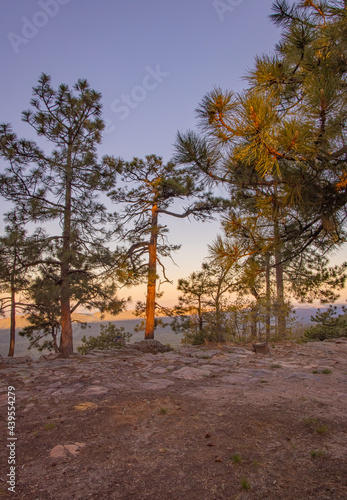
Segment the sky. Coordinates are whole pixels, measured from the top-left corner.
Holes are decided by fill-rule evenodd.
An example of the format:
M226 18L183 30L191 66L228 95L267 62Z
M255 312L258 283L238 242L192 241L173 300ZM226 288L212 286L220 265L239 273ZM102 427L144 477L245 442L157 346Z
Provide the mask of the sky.
M105 154L119 156L126 160L151 154L162 156L165 162L171 159L176 132L196 128L195 109L205 94L216 86L240 92L246 85L243 76L253 64L256 55L272 52L281 34L269 19L273 0L127 0L15 0L10 2L1 2L0 30L1 62L0 122L10 122L18 136L35 139L35 135L29 125L21 123L21 112L29 107L32 90L42 72L51 76L54 88L63 82L72 86L79 78L86 78L92 87L102 93L103 115L106 125L102 143L98 150L100 156ZM175 280L199 269L203 259L208 253L207 248L219 231L219 221L208 224L185 220L170 221L170 242L183 246L174 256L175 264L168 262L168 274L174 285L165 285L163 304L172 306L176 295ZM136 300L144 299L144 287L125 292ZM340 255L336 261L343 261Z

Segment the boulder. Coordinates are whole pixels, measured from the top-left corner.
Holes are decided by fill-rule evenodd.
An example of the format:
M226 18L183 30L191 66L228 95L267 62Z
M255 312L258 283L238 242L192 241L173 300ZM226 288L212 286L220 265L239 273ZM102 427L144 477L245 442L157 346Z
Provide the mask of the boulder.
M271 354L272 348L271 350L271 346L267 343L266 342L262 343L255 343L252 345L255 353L258 354Z
M135 349L145 353L149 353L156 354L160 352L167 352L172 351L174 350L170 347L162 344L158 341L153 339L146 339L148 340L143 340L139 342L136 342L133 344L128 345L127 347L131 349Z

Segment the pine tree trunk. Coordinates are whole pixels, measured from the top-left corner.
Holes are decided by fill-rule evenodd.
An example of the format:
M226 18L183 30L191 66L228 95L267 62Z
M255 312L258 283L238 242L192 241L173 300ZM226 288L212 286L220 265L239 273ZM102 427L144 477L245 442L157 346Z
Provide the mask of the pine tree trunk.
M69 273L70 269L71 233L71 211L72 207L71 203L72 199L72 153L70 145L67 154L66 176L65 199L64 217L63 240L63 249L61 261L61 327L62 329L60 343L60 352L63 357L67 357L73 353L73 342L72 327L70 307L70 297L71 293L70 288L70 277Z
M257 330L259 311L259 295L255 287L252 287L251 292L254 297L256 301L254 305L251 305L250 319L251 323L251 337L256 340L257 336Z
M221 299L221 278L218 283L218 287L217 288L215 304L216 327L216 336L218 341L221 342L225 342L226 338L225 337L225 331L223 327L222 326L222 314L220 305Z
M54 326L52 326L52 331L53 345L54 351L57 355L59 353L59 349L57 343L57 334L56 327Z
M15 348L15 337L16 317L16 313L15 282L17 262L17 240L16 238L14 249L14 259L11 272L11 283L10 287L11 300L10 323L10 343L9 348L8 357L13 357Z
M198 315L199 329L199 333L202 334L203 332L203 318L202 311L201 296L199 296L198 299Z
M149 246L149 253L148 276L147 290L146 309L145 339L154 339L155 319L156 286L156 277L157 273L156 269L157 263L157 246L158 224L158 208L156 204L152 208L151 236Z
M284 305L284 294L283 271L283 266L281 262L281 256L280 252L276 252L275 259L276 257L276 284L277 300L276 298L277 306L277 337L281 338L285 337L286 325Z
M265 321L266 339L266 343L268 343L270 339L271 329L271 304L270 302L271 298L270 277L270 256L268 252L266 255L266 272L265 270L266 278L266 314Z
M10 343L8 357L14 357L15 341L15 331L16 317L15 319L16 313L16 307L15 292L15 288L11 283L11 303L10 324Z
M257 336L257 316L255 307L252 306L251 309L250 319L251 325L251 338L254 340L256 340Z
M279 210L277 202L277 186L275 186L275 200L274 227L275 249L275 260L276 282L276 298L277 320L277 337L281 338L285 337L286 326L284 304L284 290L283 269L282 256L280 246L281 242L279 224Z

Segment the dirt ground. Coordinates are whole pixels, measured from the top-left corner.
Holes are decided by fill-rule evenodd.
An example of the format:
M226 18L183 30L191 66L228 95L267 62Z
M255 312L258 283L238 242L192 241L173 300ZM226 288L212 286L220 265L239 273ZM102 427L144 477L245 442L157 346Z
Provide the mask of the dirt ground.
M111 353L33 362L24 359L0 360L1 396L0 498L9 497L28 500L64 499L199 500L263 499L276 500L345 500L347 496L347 339L302 345L287 342L276 344L270 357L253 353L250 346L238 347L181 348L176 352L152 354L124 350ZM8 491L9 456L7 420L7 386L14 386L16 395L15 460L15 494Z

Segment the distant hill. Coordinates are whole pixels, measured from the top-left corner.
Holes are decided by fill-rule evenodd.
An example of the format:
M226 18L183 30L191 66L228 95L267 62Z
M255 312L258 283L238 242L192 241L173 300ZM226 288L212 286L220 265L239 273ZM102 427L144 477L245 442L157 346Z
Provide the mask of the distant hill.
M140 318L135 317L134 311L124 311L116 316L107 313L103 315L99 312L93 314L83 313L74 313L73 318L78 322L88 324L86 329L76 322L73 324L74 340L75 348L81 345L81 340L83 336L97 336L100 332L100 324L107 322L115 322L117 327L122 327L128 332L132 334L131 342L142 340L144 335L143 332L134 333L134 326L140 322ZM37 358L42 354L33 349L28 351L27 348L29 344L28 340L18 335L19 331L28 324L27 316L16 316L16 339L15 356L24 356L28 355ZM9 339L10 318L0 319L0 355L7 356L8 351ZM169 343L175 347L179 345L182 335L178 335L172 332L170 328L163 328L159 327L155 333L155 337L164 344ZM311 306L300 306L295 308L296 312L296 316L306 327L311 324L311 316L315 315L318 308ZM320 310L326 310L327 306L321 306ZM338 306L338 312L342 312L341 306ZM167 318L169 323L172 320Z
M73 313L72 317L75 322L86 323L114 322L132 320L140 321L142 319L135 317L135 310L125 310L116 315L113 315L109 313L102 313L98 312L92 313ZM315 315L318 309L322 311L326 310L328 306L323 306L318 307L310 306L298 306L294 308L297 318L305 323L311 323L311 316ZM28 325L27 316L25 315L18 315L16 318L16 329L21 329ZM0 330L10 329L10 317L0 319ZM342 306L338 304L337 307L340 314L342 313ZM159 313L157 316L165 316Z
M310 324L311 322L311 316L315 316L319 308L322 311L326 311L328 308L328 306L324 305L316 307L314 306L298 306L294 308L296 312L296 315L297 319L301 320L304 324ZM338 314L342 314L342 305L340 304L336 304Z
M115 317L107 313L102 319L100 313L92 314L73 314L74 319L82 323L87 322L87 327L83 329L81 324L73 323L74 349L76 349L81 343L82 337L97 336L100 332L100 325L106 322L115 322L117 327L123 327L125 331L132 334L131 343L144 339L144 332L135 332L133 328L140 322L140 318L136 318L132 311L125 311ZM18 316L16 319L16 335L15 356L30 356L36 359L43 354L34 349L28 350L29 341L25 338L19 336L19 331L28 324L27 316ZM168 343L174 347L179 346L182 335L173 333L170 328L158 327L155 334L156 339L164 344ZM9 318L0 319L0 356L7 356L9 347L9 332L10 322Z
M99 312L92 314L72 313L72 319L77 322L85 323L98 323L106 321L121 321L125 320L136 319L133 311L124 311L115 316L108 313L103 314ZM16 329L21 329L28 325L27 315L17 315L16 318ZM10 329L10 318L8 317L6 318L0 319L0 329Z

